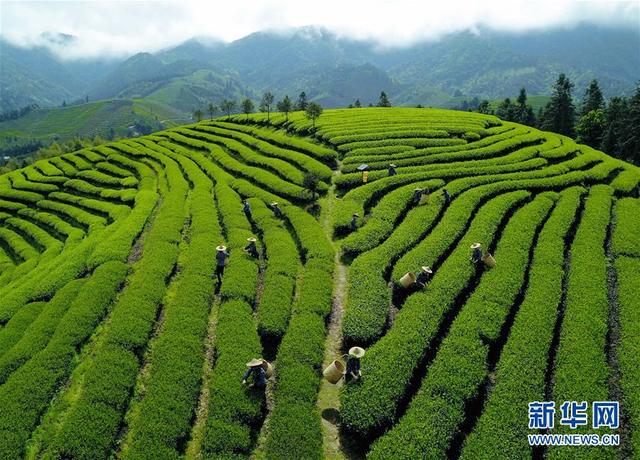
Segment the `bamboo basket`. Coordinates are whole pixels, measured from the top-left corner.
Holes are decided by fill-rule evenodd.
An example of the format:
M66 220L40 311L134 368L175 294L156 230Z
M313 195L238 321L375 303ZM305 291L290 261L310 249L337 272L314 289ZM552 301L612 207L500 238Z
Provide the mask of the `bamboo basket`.
M413 272L408 272L401 278L400 278L399 282L404 288L408 288L415 284L416 280L416 276Z
M334 360L331 364L324 369L323 374L324 378L331 383L334 384L338 383L344 374L345 368L344 364L340 361Z

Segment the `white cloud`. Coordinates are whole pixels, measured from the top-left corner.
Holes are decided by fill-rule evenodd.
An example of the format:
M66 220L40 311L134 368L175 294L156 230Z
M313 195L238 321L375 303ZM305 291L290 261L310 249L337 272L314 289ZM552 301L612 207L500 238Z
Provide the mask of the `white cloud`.
M42 33L50 31L75 35L78 39L66 45L48 45L65 58L127 55L140 51L155 51L178 43L194 36L202 36L231 41L258 30L320 25L344 37L373 40L383 47L401 46L423 40L435 39L446 33L483 26L502 30L519 31L549 27L571 26L581 22L629 26L640 29L640 2L543 0L479 1L448 0L435 2L414 0L324 0L235 0L213 1L184 0L180 1L94 1L72 2L55 1L37 2L0 2L1 35L13 43L25 46L43 45Z

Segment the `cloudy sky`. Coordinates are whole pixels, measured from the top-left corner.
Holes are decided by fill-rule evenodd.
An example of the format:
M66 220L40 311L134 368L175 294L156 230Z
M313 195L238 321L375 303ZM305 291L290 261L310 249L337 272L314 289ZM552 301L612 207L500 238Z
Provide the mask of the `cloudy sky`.
M43 34L54 32L69 34L78 38L65 46L52 46L63 57L124 56L140 51L155 51L181 42L194 36L209 37L230 42L255 31L269 29L277 30L308 25L323 26L341 36L373 40L385 47L401 46L424 40L433 40L446 33L484 26L501 30L520 31L550 27L570 27L581 22L640 28L640 0L627 1L507 0L455 0L439 1L413 0L249 0L113 1L22 1L16 2L0 0L0 35L14 44L29 46L44 44Z

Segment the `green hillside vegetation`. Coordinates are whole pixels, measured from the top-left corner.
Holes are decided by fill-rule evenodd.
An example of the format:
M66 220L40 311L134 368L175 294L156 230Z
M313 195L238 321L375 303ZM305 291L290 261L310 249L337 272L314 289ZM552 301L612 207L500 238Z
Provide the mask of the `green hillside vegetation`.
M0 138L17 138L18 141L30 139L39 140L46 142L57 140L64 141L74 137L107 137L113 128L114 136L125 137L132 131L128 128L138 120L158 128L175 126L188 121L189 117L182 112L152 101L142 100L116 100L105 100L67 107L45 108L32 111L25 116L17 119L0 122Z
M551 96L541 95L527 95L527 104L531 105L532 108L535 114L537 114L539 110L544 108L551 99ZM492 100L490 103L490 108L494 112L503 100L501 100ZM516 101L517 95L510 98L512 101Z
M366 106L376 102L379 91L385 90L396 105L444 107L450 108L457 104L456 95L492 100L516 95L523 85L533 94L550 94L557 72L565 72L576 85L576 91L581 94L593 78L599 79L606 97L631 95L640 71L640 36L637 30L581 24L571 28L533 30L516 34L481 28L475 31L462 31L444 36L439 39L397 48L383 47L369 41L350 40L318 27L304 27L281 32L257 32L230 43L212 42L195 38L155 54L141 52L123 60L109 61L95 60L61 61L43 48L22 49L3 41L0 47L0 82L4 91L0 95L0 111L5 112L35 103L44 107L82 98L88 94L92 100L112 98L143 98L157 91L159 100L180 110L191 111L198 99L215 100L244 97L269 91L275 94L298 94L305 89L309 98L329 107L344 107L358 99ZM212 81L203 81L202 75L213 75Z
M640 393L637 362L640 307L635 291L640 256L639 199L640 169L564 137L478 113L434 109L368 108L328 110L312 121L302 112L224 116L52 157L0 176L0 458L155 458L376 459L532 457L527 441L527 401L620 399L623 423L622 446L582 449L583 459L632 458L640 453ZM334 386L322 379L322 369L354 345L365 346L361 381ZM242 385L246 362L261 356L273 363L274 374L264 391ZM435 272L424 289L403 289L400 278L428 264ZM470 244L479 241L498 263L492 268L470 262ZM226 245L230 255L220 285L215 277L217 245ZM257 237L258 260L243 250L250 236ZM551 458L569 458L571 450L551 449L541 453ZM389 163L395 163L397 175L389 175ZM588 426L570 432L592 432ZM252 212L242 212L245 199Z
M174 108L185 113L191 114L195 108L205 106L211 101L222 98L239 99L246 96L245 91L238 83L231 79L223 77L213 71L201 69L188 76L170 79L161 86L144 93L145 101L153 102Z

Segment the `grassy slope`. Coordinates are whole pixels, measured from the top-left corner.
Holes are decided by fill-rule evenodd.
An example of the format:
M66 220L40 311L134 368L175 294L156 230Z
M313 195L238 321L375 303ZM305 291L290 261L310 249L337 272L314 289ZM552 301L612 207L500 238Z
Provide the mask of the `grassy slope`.
M39 139L45 141L54 139L58 136L62 141L78 135L82 137L106 136L112 126L117 135L123 136L127 134L128 128L138 117L152 122L157 119L162 122L165 127L171 127L188 121L182 112L153 101L141 100L104 100L76 106L41 109L32 112L21 118L0 123L0 139L9 136L16 136L20 138Z

